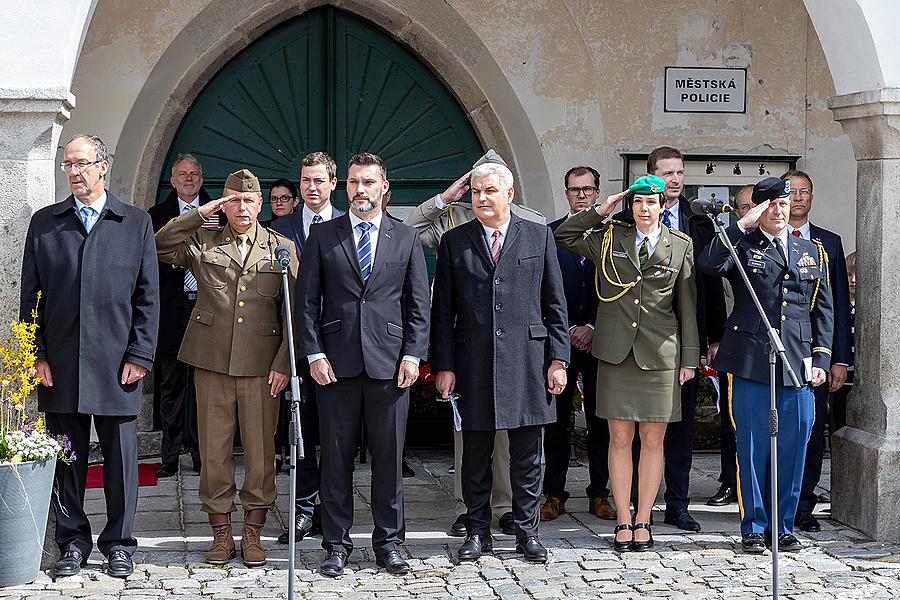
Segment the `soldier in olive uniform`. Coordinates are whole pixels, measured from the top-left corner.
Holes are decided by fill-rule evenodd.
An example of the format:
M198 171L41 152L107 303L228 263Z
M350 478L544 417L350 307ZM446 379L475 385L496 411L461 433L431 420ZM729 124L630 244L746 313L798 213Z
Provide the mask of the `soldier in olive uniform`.
M278 411L278 395L287 384L290 370L288 340L284 312L281 268L275 261L275 247L286 244L291 250L291 286L295 280L297 262L292 241L257 224L262 198L258 179L244 169L231 174L225 184L224 196L174 218L155 235L160 260L191 270L198 283L198 296L177 358L194 367L201 457L200 498L214 532L214 542L206 557L210 564L225 564L236 555L229 514L235 510L234 499L235 489L232 441L239 422L244 452L246 473L239 496L245 512L241 549L243 562L249 567L266 563L266 554L260 543L260 532L276 496L274 465L274 435ZM221 209L227 215L228 225L213 230L201 228L206 219Z
M668 423L681 420L680 386L693 377L699 362L699 341L696 317L696 293L692 242L687 235L661 224L660 195L666 184L660 177L649 175L640 178L625 192L608 197L605 202L571 216L555 231L559 245L593 260L597 266L597 291L600 301L591 353L598 358L598 381L597 416L608 420L610 431L610 475L617 511L615 549L643 551L654 546L649 521L662 476L663 441ZM636 422L640 422L641 451L636 525L632 526L630 495L632 480L632 444ZM627 199L635 224L613 221L600 225L623 197Z

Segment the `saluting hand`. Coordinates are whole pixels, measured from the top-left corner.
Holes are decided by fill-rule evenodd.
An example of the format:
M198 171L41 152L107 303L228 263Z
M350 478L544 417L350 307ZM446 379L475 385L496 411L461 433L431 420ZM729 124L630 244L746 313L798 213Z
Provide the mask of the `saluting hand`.
M233 194L208 202L202 205L198 208L199 213L204 219L208 219L212 215L218 212L223 207L225 203L240 195L237 194Z
M766 200L750 209L745 216L738 220L738 224L740 228L746 231L756 229L758 222L762 215L768 207L770 203L770 200Z
M457 202L469 189L468 181L471 173L471 170L463 175L448 187L441 195L441 199L444 204L451 204Z
M681 367L679 374L679 384L684 385L688 381L692 379L695 375L696 369L688 367Z
M327 358L321 358L310 363L309 368L311 377L320 385L324 386L337 381L337 379Z
M602 203L595 205L595 209L598 215L605 217L613 213L616 209L619 203L627 194L628 190L612 195L608 196L606 200Z
M553 360L550 365L547 372L548 392L555 395L562 393L566 386L567 382L567 375L566 370L560 362Z
M408 388L418 379L419 373L419 366L410 361L402 360L400 364L398 372L397 387L402 388Z
M287 374L274 370L270 370L267 382L270 384L270 394L273 398L278 396L282 390L284 390L287 385L289 378Z

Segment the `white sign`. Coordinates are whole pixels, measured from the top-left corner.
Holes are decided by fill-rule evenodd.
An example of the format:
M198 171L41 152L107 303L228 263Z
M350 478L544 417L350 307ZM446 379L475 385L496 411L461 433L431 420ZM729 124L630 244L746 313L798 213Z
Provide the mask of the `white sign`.
M665 91L664 108L666 112L717 113L746 113L746 69L740 68L672 67L665 67Z
M720 202L729 203L729 188L724 186L720 187L700 186L698 192L698 199L711 201L712 202Z

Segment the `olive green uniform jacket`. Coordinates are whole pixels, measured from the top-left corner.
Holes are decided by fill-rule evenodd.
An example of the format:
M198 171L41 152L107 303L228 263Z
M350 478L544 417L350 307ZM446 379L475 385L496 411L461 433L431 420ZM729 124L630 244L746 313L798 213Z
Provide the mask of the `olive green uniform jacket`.
M643 267L639 266L634 225L613 220L601 226L603 219L592 206L568 218L556 231L556 239L561 246L595 261L600 299L591 354L610 364L620 364L632 350L637 365L645 370L665 370L699 366L699 339L696 318L696 289L692 242L687 235L663 226L659 242ZM604 248L604 236L608 245Z
M171 220L155 236L159 261L189 269L197 280L198 294L178 355L179 360L199 368L232 376L267 376L271 369L285 374L290 372L287 326L284 318L281 268L274 259L276 245L287 245L291 250L290 285L294 290L297 271L297 259L292 242L286 237L257 225L255 231L255 240L244 264L237 243L237 236L228 225L215 229L200 229L204 221L196 208ZM254 228L247 233L254 239Z

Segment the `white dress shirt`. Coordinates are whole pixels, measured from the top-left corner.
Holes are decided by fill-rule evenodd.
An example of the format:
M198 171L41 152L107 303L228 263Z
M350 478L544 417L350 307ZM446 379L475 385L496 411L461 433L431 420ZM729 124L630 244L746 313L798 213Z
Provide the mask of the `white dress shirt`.
M323 222L331 220L333 217L333 207L330 202L319 213L313 212L305 203L302 210L302 217L304 233L304 239L309 238L309 230L315 216L320 216Z
M792 235L794 230L797 229L800 231L800 237L807 240L811 240L810 225L809 221L808 221L798 228L796 228L790 225L787 226L787 232Z
M199 195L198 195L189 203L184 202L179 196L178 198L179 214L182 214L188 210L196 208L199 208Z
M107 193L104 191L101 195L89 205L83 203L75 197L76 210L79 212L79 220L81 217L80 212L82 208L88 206L96 212L94 226L99 219L99 216L103 211L107 202Z
M493 239L493 232L499 230L500 234L500 243L501 251L502 253L502 248L505 244L506 240L506 236L511 219L509 217L506 222L500 225L498 229L488 227L482 224L489 254L490 256L490 251Z
M679 230L680 216L680 204L676 203L670 208L663 207L663 211L669 210L670 229L675 230Z
M636 250L639 252L644 239L648 237L648 257L652 255L661 237L661 227L659 227L648 235L646 235L635 227L636 235Z

